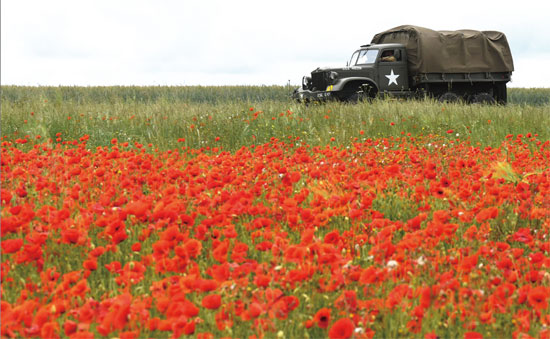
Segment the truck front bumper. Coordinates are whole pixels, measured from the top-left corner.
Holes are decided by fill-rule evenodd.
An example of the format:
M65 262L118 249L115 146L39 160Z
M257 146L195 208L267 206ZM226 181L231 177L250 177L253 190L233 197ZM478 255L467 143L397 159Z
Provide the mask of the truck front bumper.
M296 88L293 93L291 97L299 102L325 101L334 97L334 92L326 91L315 91L305 90L302 88Z

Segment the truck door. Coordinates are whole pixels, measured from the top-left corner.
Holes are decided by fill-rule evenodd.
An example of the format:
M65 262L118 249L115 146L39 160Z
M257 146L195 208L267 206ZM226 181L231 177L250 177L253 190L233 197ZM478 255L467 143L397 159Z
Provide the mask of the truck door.
M378 60L378 83L380 92L389 91L399 91L408 90L408 79L406 57L404 49L396 48L387 48L382 50Z

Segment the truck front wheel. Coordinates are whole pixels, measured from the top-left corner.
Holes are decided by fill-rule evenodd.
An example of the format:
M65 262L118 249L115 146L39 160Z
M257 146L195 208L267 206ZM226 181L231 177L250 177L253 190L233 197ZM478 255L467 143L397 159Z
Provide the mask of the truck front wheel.
M343 98L343 100L349 102L353 103L365 101L370 101L376 97L378 93L378 89L375 85L371 83L367 83L361 84L357 87L356 83L352 85L351 84L346 87L352 88L354 92L350 93L348 92Z
M357 91L357 92L350 94L344 97L343 101L350 103L356 103L365 101L370 99L366 94L361 91Z

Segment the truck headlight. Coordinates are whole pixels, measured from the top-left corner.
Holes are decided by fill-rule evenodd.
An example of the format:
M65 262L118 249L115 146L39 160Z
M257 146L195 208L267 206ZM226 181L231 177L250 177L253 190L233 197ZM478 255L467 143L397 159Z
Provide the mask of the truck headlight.
M332 70L329 74L329 79L332 81L336 80L338 77L338 73L333 71Z
M305 90L309 89L311 82L311 78L307 76L304 76L302 80L302 86L304 90Z

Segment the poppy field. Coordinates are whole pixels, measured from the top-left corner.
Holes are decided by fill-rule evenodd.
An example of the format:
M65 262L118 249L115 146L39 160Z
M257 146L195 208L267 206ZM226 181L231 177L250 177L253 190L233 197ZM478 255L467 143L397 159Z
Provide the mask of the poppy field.
M492 107L424 102L405 103L388 101L350 105L336 103L308 108L284 101L232 102L209 104L191 103L101 104L58 101L39 97L25 102L2 105L1 188L1 337L221 338L451 338L550 338L550 133L543 126L550 118L548 105ZM172 115L165 111L176 107L179 113ZM154 105L159 111L142 112Z

